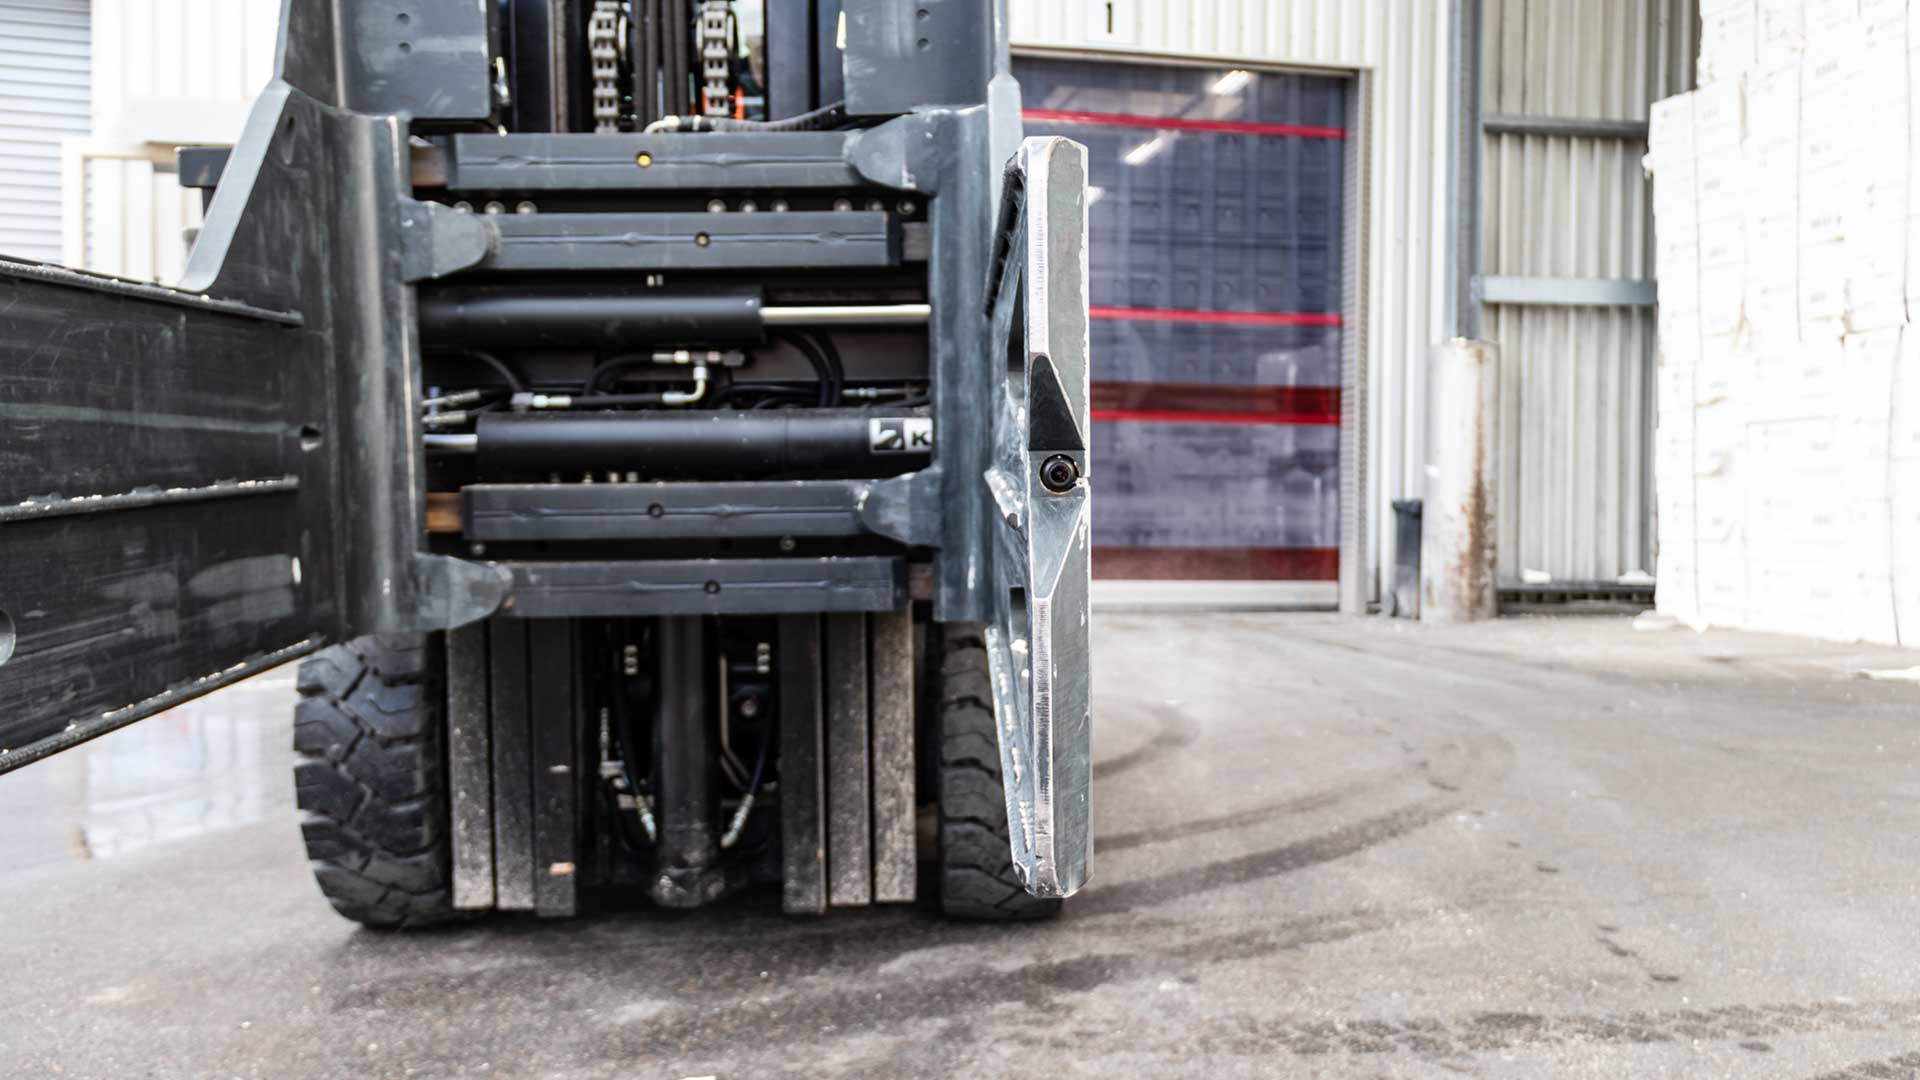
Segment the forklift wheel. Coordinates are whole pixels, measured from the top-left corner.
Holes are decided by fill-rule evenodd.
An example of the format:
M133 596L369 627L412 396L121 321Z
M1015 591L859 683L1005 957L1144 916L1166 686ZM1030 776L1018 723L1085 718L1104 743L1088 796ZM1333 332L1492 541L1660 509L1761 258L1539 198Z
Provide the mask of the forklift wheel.
M1008 824L986 650L979 626L945 626L945 645L940 676L939 808L940 898L943 913L954 918L993 921L1047 918L1061 911L1061 900L1035 898L1023 888L1010 861Z
M296 786L306 850L320 889L340 915L374 928L421 927L452 919L442 664L438 641L424 636L365 637L325 649L300 664L295 718Z

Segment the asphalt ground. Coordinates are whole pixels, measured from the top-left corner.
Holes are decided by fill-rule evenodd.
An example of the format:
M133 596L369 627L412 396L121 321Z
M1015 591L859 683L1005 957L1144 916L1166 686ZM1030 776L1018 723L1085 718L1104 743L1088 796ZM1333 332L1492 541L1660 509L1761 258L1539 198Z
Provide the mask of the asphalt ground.
M1634 629L1627 618L1526 618L1452 629L1312 615L1101 615L1096 623L1096 879L1057 922L1009 929L947 924L925 910L887 909L790 919L767 892L694 913L606 909L564 923L502 917L435 933L377 934L339 920L318 897L300 849L288 767L292 672L280 670L0 780L0 1075L74 1077L1074 1077L1908 1077L1920 1066L1920 684L1858 675L1914 666L1920 654L1748 634Z

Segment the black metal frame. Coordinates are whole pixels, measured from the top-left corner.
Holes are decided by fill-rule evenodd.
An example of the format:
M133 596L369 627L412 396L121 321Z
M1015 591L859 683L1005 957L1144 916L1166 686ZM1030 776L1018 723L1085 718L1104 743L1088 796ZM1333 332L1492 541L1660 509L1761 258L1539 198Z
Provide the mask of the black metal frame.
M216 187L182 287L168 290L1 260L0 415L26 434L0 463L0 773L322 644L362 634L451 631L448 661L469 683L451 704L455 773L487 796L486 822L454 815L465 848L492 841L484 889L475 870L457 887L463 904L562 913L575 905L583 772L580 619L653 619L660 663L654 755L667 872L653 883L662 903L700 902L733 885L741 868L716 859L705 771L704 616L780 616L783 688L796 702L782 735L797 771L783 813L810 805L827 820L826 863L789 844L791 903L807 908L911 895L911 688L896 702L873 679L912 676L909 564L936 621L985 623L1043 644L1008 591L1042 584L1036 562L1064 543L1050 519L1009 521L984 476L1007 468L1006 447L1072 454L1078 485L1049 505L1084 507L1085 437L1058 409L1013 417L1001 357L1018 353L1025 329L1008 329L1006 289L1058 287L1085 268L1081 247L1054 273L1002 250L990 299L992 0L931 3L905 34L895 0L811 0L804 39L811 107L845 100L850 130L587 135L579 82L585 0L516 0L413 15L388 0L285 0L276 73L232 153L190 161L187 171ZM781 472L728 467L663 483L461 483L464 536L428 537L422 343L448 345L463 300L516 291L590 289L670 273L707 308L658 292L643 319L708 315L743 342L767 341L775 291L874 289L925 316L925 411L939 437L915 456L774 480L710 478ZM641 0L633 46L686 71L688 5ZM794 192L790 213L698 213L709 195ZM634 86L643 116L689 108L687 86ZM468 213L465 207L535 195L539 213ZM780 73L774 116L797 106L802 82ZM1065 729L1055 753L1085 757L1084 727ZM845 541L841 555L793 551L794 539ZM1083 872L1032 878L1036 889L1071 891ZM485 422L472 433L473 470L488 467ZM1008 712L1009 723L1033 723L1029 701ZM841 424L888 414L845 409ZM1054 360L1084 378L1084 356Z

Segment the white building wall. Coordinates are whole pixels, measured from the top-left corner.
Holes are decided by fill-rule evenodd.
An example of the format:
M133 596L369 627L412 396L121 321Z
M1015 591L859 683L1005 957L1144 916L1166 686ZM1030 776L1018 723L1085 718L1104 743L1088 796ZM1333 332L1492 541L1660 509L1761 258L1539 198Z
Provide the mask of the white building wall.
M180 188L174 168L175 149L182 145L225 145L237 138L253 99L270 79L280 8L280 0L92 0L92 134L69 143L64 150L64 258L68 264L136 279L171 281L184 267L185 234L200 221L200 195Z
M0 254L43 261L60 261L61 145L67 139L87 133L89 121L88 0L0 0Z
M1380 567L1393 565L1392 500L1421 495L1425 431L1425 356L1430 345L1444 337L1448 191L1446 168L1449 88L1449 4L1437 0L1008 0L1013 46L1206 58L1256 64L1321 67L1351 71L1364 77L1366 115L1354 118L1367 171L1361 200L1349 202L1349 213L1364 213L1363 282L1350 333L1359 335L1366 392L1364 461L1342 460L1343 475L1365 469L1364 549L1372 554L1362 578L1363 592L1374 596Z
M1484 308L1483 335L1502 346L1502 401L1497 533L1501 584L1644 581L1654 569L1652 434L1655 318L1651 307L1488 304ZM1484 141L1482 271L1485 275L1573 279L1647 280L1656 277L1644 138L1494 133ZM1485 0L1484 113L1493 115L1646 122L1652 102L1691 87L1696 42L1694 0Z
M1688 623L1920 646L1920 288L1920 13L1895 0L1703 0L1700 89L1655 106L1652 152L1661 280L1656 470L1660 492L1658 608Z

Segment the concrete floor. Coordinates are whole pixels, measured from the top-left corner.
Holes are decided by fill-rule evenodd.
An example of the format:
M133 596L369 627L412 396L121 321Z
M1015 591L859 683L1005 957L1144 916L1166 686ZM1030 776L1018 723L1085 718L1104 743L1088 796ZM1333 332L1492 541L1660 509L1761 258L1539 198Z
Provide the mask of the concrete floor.
M121 1077L336 1076L773 1077L777 1076L1880 1077L1920 1074L1920 685L1858 678L1858 670L1908 668L1920 655L1745 634L1634 630L1625 618L1518 619L1454 630L1316 616L1105 615L1097 624L1097 875L1059 922L1009 930L955 926L903 909L788 920L768 895L689 915L633 910L551 924L519 919L400 937L360 931L331 915L306 877L285 768L291 673L279 672L0 780L0 1067L8 1075Z

